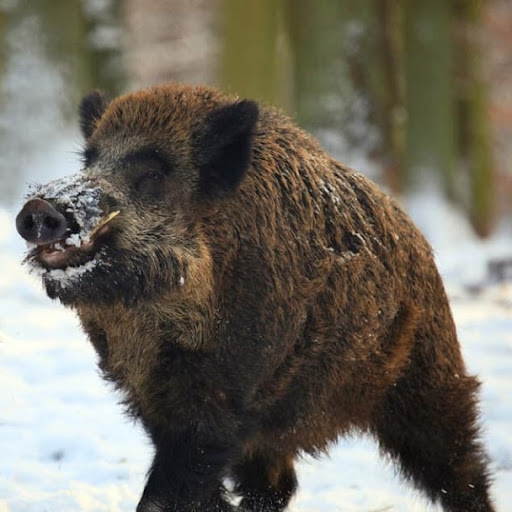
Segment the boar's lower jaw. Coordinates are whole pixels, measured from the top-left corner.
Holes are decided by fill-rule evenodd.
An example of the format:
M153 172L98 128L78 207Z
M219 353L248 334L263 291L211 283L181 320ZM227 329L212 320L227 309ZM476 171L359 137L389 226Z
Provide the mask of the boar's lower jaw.
M42 279L48 294L51 298L60 298L66 289L68 295L70 290L80 288L84 281L91 278L93 270L99 267L102 263L99 257L96 255L91 259L89 259L79 265L71 266L72 265L53 268L46 268L32 261L32 266L31 270L33 274L39 275ZM41 258L44 260L44 256Z
M58 299L67 306L76 307L87 304L103 304L122 303L128 305L133 305L148 296L155 296L168 289L168 282L173 281L175 290L181 290L185 283L185 279L186 273L172 257L168 259L170 268L160 270L158 278L140 272L140 268L148 268L149 262L144 260L144 256L115 248L108 244L102 244L92 258L78 265L61 268L43 268L40 264L32 267L32 272L40 276L48 296L53 299Z
M24 262L31 264L31 271L41 277L45 282L50 280L58 284L62 289L76 284L84 274L89 272L96 267L101 260L99 253L100 249L94 241L78 242L71 237L65 240L63 239L53 243L36 247L29 252Z
M41 267L33 267L32 272L41 276L46 291L49 297L53 299L58 298L62 303L70 305L76 304L84 300L89 301L102 292L98 288L97 283L100 279L105 280L107 276L100 277L102 268L105 264L97 254L95 257L78 266L68 266L64 268L56 268L48 269Z
M44 278L51 280L59 284L62 289L77 283L83 275L91 271L96 267L98 260L94 259L88 261L82 265L75 267L58 268L45 271Z

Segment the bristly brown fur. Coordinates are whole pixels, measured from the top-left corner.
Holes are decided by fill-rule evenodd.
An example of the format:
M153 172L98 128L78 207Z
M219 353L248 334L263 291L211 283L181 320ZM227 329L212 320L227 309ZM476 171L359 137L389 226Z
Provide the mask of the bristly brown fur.
M399 206L366 178L332 159L312 138L277 111L227 97L210 88L171 84L128 94L94 109L94 123L82 118L89 152L94 148L95 159L88 170L120 214L113 222L112 269L101 278L116 284L95 297L93 281L83 293L60 298L75 307L99 356L103 373L124 391L130 411L143 422L155 445L156 455L138 511L229 510L221 480L230 475L243 498L240 511L284 511L297 486L293 462L300 452L320 453L341 435L354 431L371 433L413 483L450 512L491 511L485 455L478 441L476 380L466 373L446 296L428 243ZM158 188L147 182L139 193L122 161L124 156L149 147L167 169ZM245 109L243 129L235 130L236 108Z

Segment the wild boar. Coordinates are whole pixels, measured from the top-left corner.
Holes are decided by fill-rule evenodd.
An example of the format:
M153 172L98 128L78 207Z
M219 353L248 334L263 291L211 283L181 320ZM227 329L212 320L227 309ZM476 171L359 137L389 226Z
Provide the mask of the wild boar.
M74 309L97 352L102 373L123 391L129 412L143 424L154 444L155 456L137 512L236 510L269 512L284 510L298 487L293 462L300 453L320 454L341 436L353 432L370 433L397 464L405 478L448 511L492 511L486 457L478 437L477 380L466 372L448 302L429 244L397 204L368 179L331 158L315 140L278 111L220 93L212 88L170 84L127 94L111 101L97 90L83 99L79 111L85 140L83 173L34 188L16 220L19 233L34 245L26 259L40 274L49 296ZM238 507L231 504L223 483L229 476L242 499Z

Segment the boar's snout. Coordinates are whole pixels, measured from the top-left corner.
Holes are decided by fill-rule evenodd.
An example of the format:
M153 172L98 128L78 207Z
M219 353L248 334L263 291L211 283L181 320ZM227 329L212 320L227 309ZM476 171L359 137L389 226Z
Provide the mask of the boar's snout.
M67 229L67 225L66 220L63 215L56 210L51 204L44 200L39 198L35 198L28 201L16 217L16 227L19 234L28 241L38 245L46 244L54 242L62 238Z

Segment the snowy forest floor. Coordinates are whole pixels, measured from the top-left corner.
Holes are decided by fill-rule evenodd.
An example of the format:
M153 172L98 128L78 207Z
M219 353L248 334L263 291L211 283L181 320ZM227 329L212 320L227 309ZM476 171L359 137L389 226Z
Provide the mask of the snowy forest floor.
M72 313L46 297L39 282L20 264L25 248L14 229L15 213L22 200L21 196L17 205L0 208L0 434L0 512L110 512L133 511L142 489L152 450L141 428L124 417L118 402L120 398L99 376L95 363L95 355ZM478 375L483 383L481 391L483 435L492 460L494 476L493 494L499 511L511 510L512 486L512 281L492 282L487 273L487 263L494 257L512 257L512 234L502 233L485 243L474 240L462 219L433 195L427 193L408 200L408 209L433 244L450 297L462 347L470 371ZM299 491L290 508L290 512L379 511L438 511L397 477L392 466L379 458L377 447L371 439L340 440L328 456L318 460L305 459L299 462ZM71 156L67 154L44 159L45 174L39 161L37 180L69 173Z

